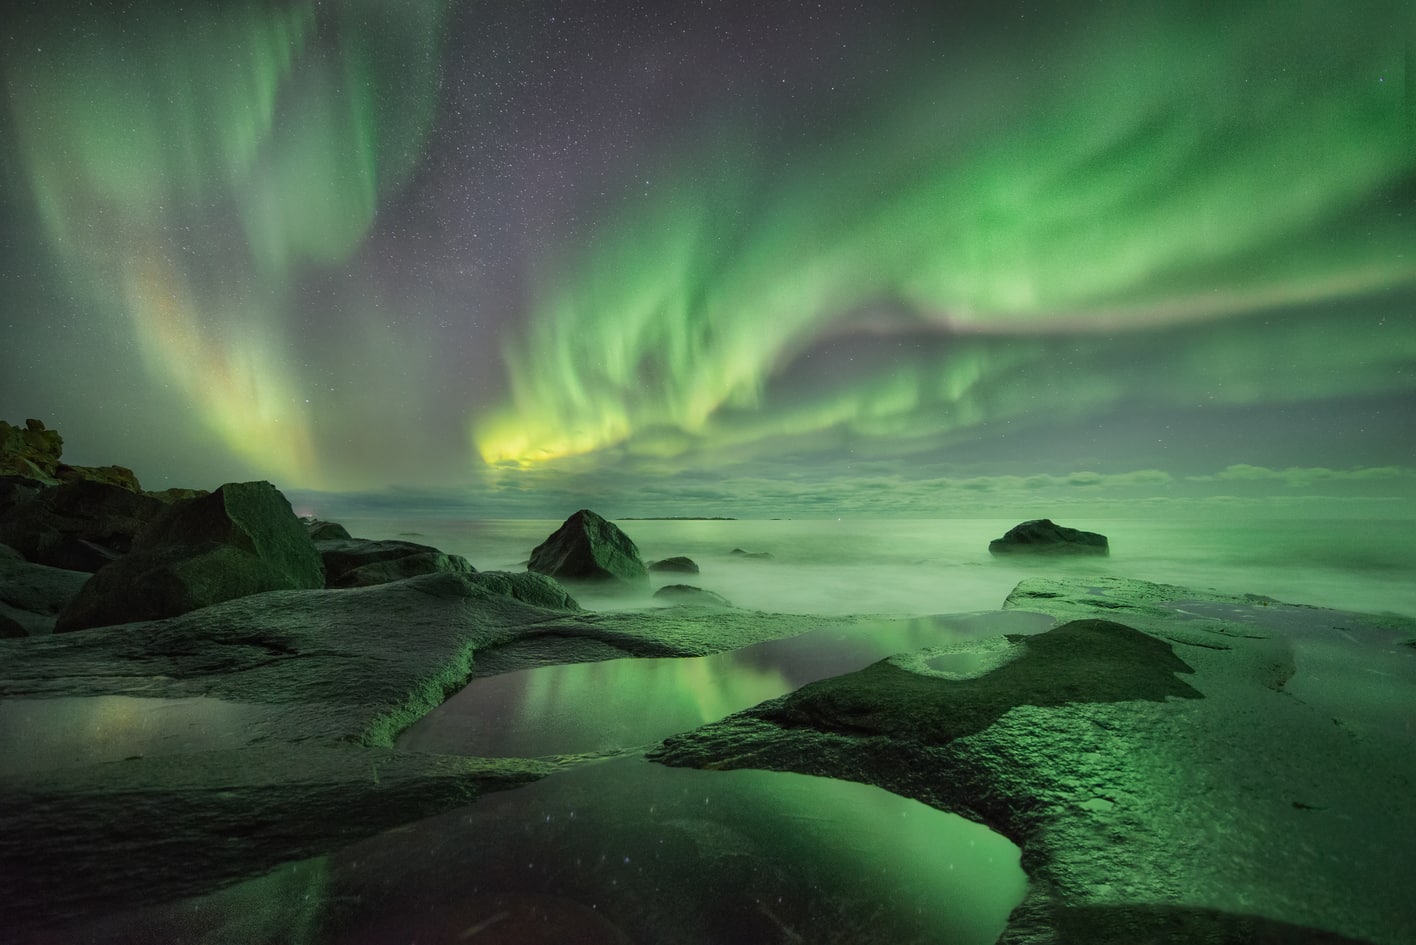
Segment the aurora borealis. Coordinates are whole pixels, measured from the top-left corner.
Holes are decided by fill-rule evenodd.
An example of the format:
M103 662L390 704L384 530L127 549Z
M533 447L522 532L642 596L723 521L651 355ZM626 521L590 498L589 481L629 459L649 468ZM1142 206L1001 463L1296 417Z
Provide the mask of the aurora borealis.
M614 515L948 511L1048 497L1257 499L1308 496L1402 503L1416 496L1416 19L1407 3L913 4L378 3L37 3L4 27L3 236L0 402L9 421L37 415L64 433L71 461L131 465L151 488L265 477L290 490L360 490L388 501L461 502L481 514L558 516L591 499Z

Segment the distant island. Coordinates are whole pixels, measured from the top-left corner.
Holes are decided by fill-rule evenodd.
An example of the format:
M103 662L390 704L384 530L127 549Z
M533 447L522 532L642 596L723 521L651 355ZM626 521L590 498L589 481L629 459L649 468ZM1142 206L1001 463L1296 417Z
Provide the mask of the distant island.
M640 517L627 516L616 519L620 521L648 521L652 520L663 521L736 521L736 517L712 516L646 516Z

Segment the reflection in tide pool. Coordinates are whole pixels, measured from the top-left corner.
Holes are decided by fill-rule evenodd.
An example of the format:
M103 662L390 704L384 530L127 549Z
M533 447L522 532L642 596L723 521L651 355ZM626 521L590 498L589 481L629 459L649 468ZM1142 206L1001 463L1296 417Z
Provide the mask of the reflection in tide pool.
M0 776L43 771L142 756L165 755L198 751L241 748L259 737L261 724L277 715L275 708L202 697L169 699L111 696L16 699L0 701Z
M180 941L213 945L378 945L409 941L424 945L536 943L703 945L758 943L901 943L979 945L994 942L1025 889L1017 847L984 827L871 786L787 773L756 771L712 772L662 767L635 757L584 765L516 790L488 795L462 810L398 828L325 856L207 896L110 920L75 933L94 941Z
M1022 612L987 612L983 613L867 622L847 629L832 628L705 657L670 659L620 659L596 663L544 667L474 680L458 694L404 732L396 744L401 749L492 757L606 752L648 744L784 694L814 680L853 671L892 654L961 643L1004 633L1040 633L1053 625L1052 617Z

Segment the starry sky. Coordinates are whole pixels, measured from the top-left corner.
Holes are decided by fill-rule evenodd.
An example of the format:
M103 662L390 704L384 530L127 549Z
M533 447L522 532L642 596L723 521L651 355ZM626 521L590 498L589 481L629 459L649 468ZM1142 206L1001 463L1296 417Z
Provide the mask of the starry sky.
M65 435L68 462L130 465L149 489L266 477L309 503L337 493L375 507L555 518L586 504L612 515L1024 514L1080 504L1111 511L1186 501L1212 508L1298 509L1306 500L1393 515L1416 498L1416 21L1408 2L906 2L649 0L84 2L28 3L4 21L0 133L0 419L41 418Z

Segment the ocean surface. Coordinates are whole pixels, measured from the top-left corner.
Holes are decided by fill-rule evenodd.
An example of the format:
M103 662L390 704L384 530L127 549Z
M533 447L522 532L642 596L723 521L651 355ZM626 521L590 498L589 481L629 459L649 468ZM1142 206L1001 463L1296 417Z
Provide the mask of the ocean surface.
M1061 520L1061 524L1101 532L1110 539L1111 555L1104 558L995 559L986 551L990 540L1002 536L1017 520L959 519L917 520L619 520L615 523L636 543L645 562L683 554L700 564L700 575L651 574L653 586L684 582L717 592L739 607L784 613L926 615L996 610L1017 582L1027 577L1110 575L1234 593L1266 595L1285 602L1416 618L1416 519L1270 519L1227 522L1171 520L1134 519ZM394 538L423 543L466 557L478 570L523 570L531 550L561 524L553 520L464 520L424 518L337 518L358 538ZM594 609L629 609L660 605L647 596L620 597L577 590L581 604ZM733 555L733 549L771 554L771 559Z

